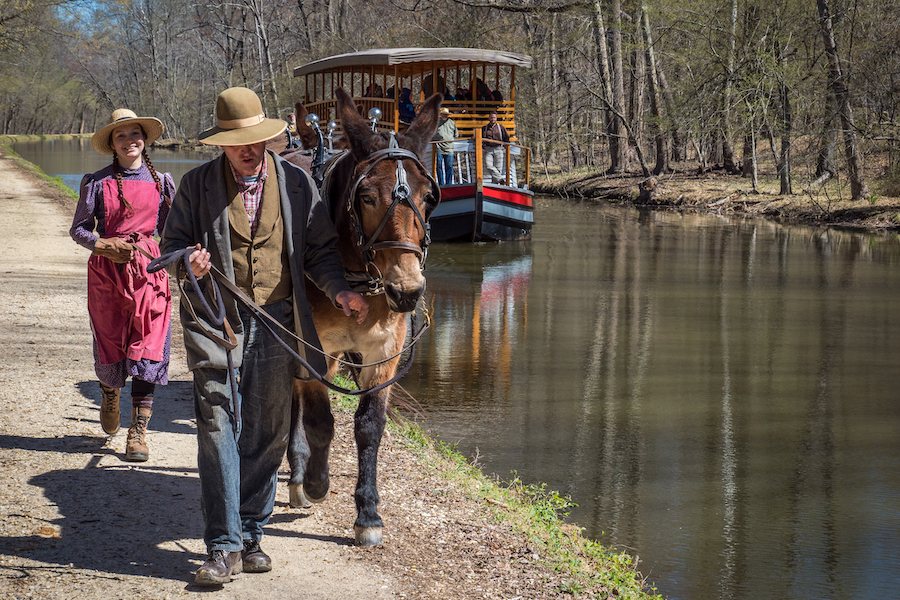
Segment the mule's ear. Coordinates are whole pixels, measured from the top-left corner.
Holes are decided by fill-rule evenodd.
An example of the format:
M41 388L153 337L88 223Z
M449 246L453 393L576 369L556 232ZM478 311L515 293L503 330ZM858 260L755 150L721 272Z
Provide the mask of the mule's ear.
M409 139L413 146L413 150L421 157L423 156L428 142L433 138L438 126L439 110L443 99L441 93L436 93L423 103L420 108L419 113L414 120L405 133L405 137Z
M295 102L295 116L298 123L302 121L305 122L306 117L308 116L308 112L303 103L301 102Z
M364 160L369 154L368 147L363 145L363 140L369 140L373 134L369 123L359 113L351 96L341 88L337 88L334 93L338 100L338 109L344 134L342 138L347 140L351 150L358 160Z
M300 102L295 102L295 109L296 125L298 136L300 137L302 148L307 149L315 148L318 144L318 138L314 130L307 124L306 120L308 112L304 105Z

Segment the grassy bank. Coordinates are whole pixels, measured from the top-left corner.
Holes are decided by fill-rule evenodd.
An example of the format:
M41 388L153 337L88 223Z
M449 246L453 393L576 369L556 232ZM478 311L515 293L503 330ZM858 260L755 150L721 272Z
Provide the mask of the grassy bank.
M502 543L509 547L518 547L524 544L549 575L543 578L547 597L598 598L617 598L641 600L661 599L640 573L633 557L624 552L605 547L583 536L581 527L564 522L572 501L543 485L525 484L517 476L507 482L485 475L478 466L465 458L449 445L431 438L419 425L401 417L388 422L388 429L394 442L413 455L423 481L415 486L428 486L432 478L441 482L432 486L442 488L439 495L446 496L448 491L481 520L509 533ZM357 405L357 398L337 395L333 403L334 409L351 416ZM458 556L467 550L450 542L448 550ZM508 575L512 579L525 580L534 572ZM515 561L510 568L531 569L527 563ZM384 481L383 488L397 490L398 482ZM424 568L424 560L419 556L415 567ZM338 379L338 385L352 385L349 381Z
M86 136L82 135L34 135L30 136L18 135L1 135L0 140L0 155L13 161L19 168L32 174L46 183L53 193L55 199L73 208L78 199L78 194L66 185L61 178L49 176L38 166L20 157L11 147L14 142L24 142L73 139Z

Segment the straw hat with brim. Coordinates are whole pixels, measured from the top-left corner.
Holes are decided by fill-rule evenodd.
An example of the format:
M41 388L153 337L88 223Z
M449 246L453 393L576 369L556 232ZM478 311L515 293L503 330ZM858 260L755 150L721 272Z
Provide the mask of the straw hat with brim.
M102 155L111 155L115 153L110 143L110 138L114 129L123 125L136 124L140 125L146 135L145 145L149 145L159 138L165 129L160 120L152 117L138 117L132 110L121 108L113 111L108 124L93 135L91 141L93 148Z
M198 140L204 144L222 146L237 146L254 144L272 139L284 132L287 126L286 122L280 119L270 119L265 117L259 98L252 90L242 87L234 87L225 90L218 95L216 106L217 125L201 134Z
M448 108L444 107L443 106L440 110L440 114L443 115L448 115L450 114L450 110Z

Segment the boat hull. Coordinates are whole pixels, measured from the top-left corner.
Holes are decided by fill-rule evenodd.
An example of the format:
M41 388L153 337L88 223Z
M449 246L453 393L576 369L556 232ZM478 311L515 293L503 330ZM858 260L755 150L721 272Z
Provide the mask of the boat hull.
M507 241L530 239L533 222L533 193L527 189L488 184L477 186L473 184L447 185L441 187L441 202L430 217L432 240L436 242L458 242Z

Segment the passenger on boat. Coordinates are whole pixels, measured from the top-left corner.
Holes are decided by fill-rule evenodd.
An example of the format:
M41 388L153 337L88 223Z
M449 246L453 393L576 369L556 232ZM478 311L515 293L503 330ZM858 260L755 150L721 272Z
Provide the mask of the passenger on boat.
M510 139L507 130L497 120L496 110L489 113L489 123L482 128L482 143L484 170L484 179L489 179L493 183L506 184L504 160L506 152L502 142L508 143Z
M286 134L287 140L287 149L299 148L300 145L297 137L298 133L295 114L292 112L288 114Z
M449 118L450 112L448 108L442 107L440 111L440 121L435 135L432 139L440 142L434 145L437 153L437 176L439 185L451 185L454 183L453 179L453 141L459 136L457 127L454 121Z
M416 114L414 106L411 99L411 89L403 87L401 92L398 109L399 111L400 120L408 123L415 119Z
M480 78L476 78L476 101L489 101L493 100L493 96L491 91L487 85Z

